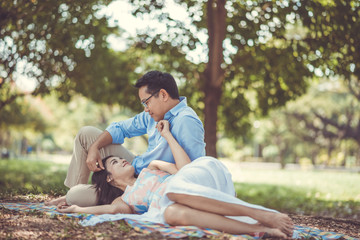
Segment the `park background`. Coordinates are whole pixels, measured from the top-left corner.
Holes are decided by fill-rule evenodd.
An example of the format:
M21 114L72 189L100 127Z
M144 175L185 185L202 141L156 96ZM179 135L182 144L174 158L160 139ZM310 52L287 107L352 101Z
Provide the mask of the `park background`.
M0 2L0 142L1 156L0 167L1 199L19 195L35 195L58 196L66 192L63 182L72 150L74 136L82 126L91 125L103 129L112 122L127 119L143 109L133 84L145 72L154 69L171 73L176 78L181 94L187 96L188 104L193 107L204 123L208 155L217 157L229 166L235 180L238 196L242 199L290 213L355 219L360 220L360 90L359 86L360 66L360 1L321 0L305 1L245 1L241 0L201 1L152 1L148 0L128 1L95 0L81 1L31 1L14 0ZM146 150L146 136L126 140L125 146L139 155Z

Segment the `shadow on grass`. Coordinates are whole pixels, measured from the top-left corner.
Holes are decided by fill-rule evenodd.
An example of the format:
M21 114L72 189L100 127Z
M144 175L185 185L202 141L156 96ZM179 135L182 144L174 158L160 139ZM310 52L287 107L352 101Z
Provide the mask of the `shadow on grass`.
M290 214L300 214L342 218L348 218L360 220L360 202L352 201L338 201L319 199L315 197L316 193L312 191L309 195L309 190L303 189L299 189L282 186L265 184L235 183L235 188L237 193L237 197L247 202L264 206L270 208L278 210L278 211Z

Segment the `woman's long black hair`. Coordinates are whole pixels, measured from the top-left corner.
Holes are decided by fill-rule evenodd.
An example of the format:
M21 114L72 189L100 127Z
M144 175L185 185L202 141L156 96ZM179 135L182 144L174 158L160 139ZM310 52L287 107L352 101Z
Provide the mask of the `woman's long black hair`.
M110 155L101 160L105 169L97 172L94 172L92 176L92 184L94 184L96 190L97 198L97 204L100 205L111 204L115 199L123 194L123 191L120 189L111 185L111 184L107 182L107 177L110 173L107 171L106 166L106 160L114 156Z

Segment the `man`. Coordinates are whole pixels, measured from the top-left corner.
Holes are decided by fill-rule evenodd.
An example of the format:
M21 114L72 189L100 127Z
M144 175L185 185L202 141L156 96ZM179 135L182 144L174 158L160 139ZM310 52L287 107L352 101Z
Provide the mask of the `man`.
M75 139L74 152L71 161L66 179L64 183L67 187L71 188L66 197L66 203L84 206L89 206L96 205L96 195L93 188L88 185L82 185L87 183L89 179L90 171L100 171L103 167L101 159L109 155L119 156L124 158L134 166L137 174L153 160L161 160L174 163L174 159L170 149L166 141L159 133L156 129L157 122L164 119L170 122L170 130L173 135L192 160L205 155L204 131L202 123L195 112L187 104L186 97L179 97L178 89L175 80L170 74L157 71L150 71L136 81L135 86L138 90L139 97L144 108L144 111L127 120L113 123L102 132L102 131L93 127L83 127L79 132ZM148 133L148 149L143 155L135 156L121 145L125 138L144 135ZM61 202L52 202L51 204L58 204Z

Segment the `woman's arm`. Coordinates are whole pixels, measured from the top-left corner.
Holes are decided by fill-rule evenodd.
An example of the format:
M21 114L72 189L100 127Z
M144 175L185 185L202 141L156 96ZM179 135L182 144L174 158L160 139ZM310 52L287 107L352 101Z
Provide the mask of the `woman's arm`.
M185 151L180 145L175 138L174 138L169 129L169 122L165 120L158 121L157 128L161 135L165 138L168 143L170 147L175 160L175 164L178 171L179 170L184 166L191 162L190 158L189 157Z
M56 209L60 212L67 213L83 213L99 215L100 214L114 214L119 213L128 214L132 214L133 212L129 206L120 198L122 197L117 197L111 204L95 206L87 207L80 207L76 205L66 206L61 206Z
M161 170L167 172L171 174L176 174L176 173L178 170L175 164L159 160L154 160L149 164L148 169Z

